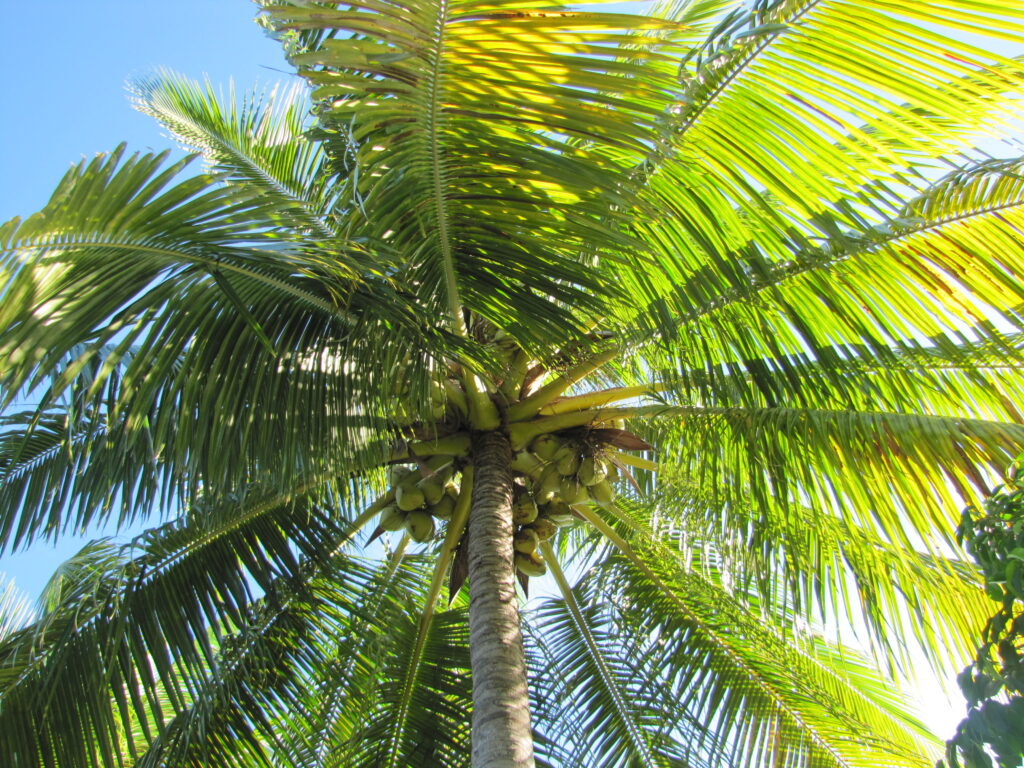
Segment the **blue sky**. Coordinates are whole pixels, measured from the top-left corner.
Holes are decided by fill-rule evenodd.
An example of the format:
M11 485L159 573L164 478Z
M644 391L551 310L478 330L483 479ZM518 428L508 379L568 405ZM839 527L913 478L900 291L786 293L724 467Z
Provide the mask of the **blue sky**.
M163 149L173 146L153 120L131 109L125 85L132 78L149 75L162 66L195 78L208 74L214 83L226 84L231 77L244 89L257 82L270 85L290 75L280 47L252 21L257 8L248 0L177 0L161 3L138 0L60 0L42 3L4 3L6 34L0 54L4 72L5 119L0 122L0 220L32 212L41 206L68 166L82 157L113 148L120 140L139 150Z
M43 3L4 3L4 22L8 30L0 54L4 73L5 119L0 120L0 221L38 211L69 166L124 141L135 151L179 150L154 120L133 110L125 87L131 79L153 74L159 68L171 69L196 79L208 75L213 83L227 85L231 77L243 92L256 85L267 86L292 77L279 45L267 37L252 20L257 8L248 0L176 0L170 3L153 3L142 0L59 0ZM56 549L41 543L28 552L0 557L0 573L6 573L25 594L35 598L57 564L78 550L81 540L62 540Z

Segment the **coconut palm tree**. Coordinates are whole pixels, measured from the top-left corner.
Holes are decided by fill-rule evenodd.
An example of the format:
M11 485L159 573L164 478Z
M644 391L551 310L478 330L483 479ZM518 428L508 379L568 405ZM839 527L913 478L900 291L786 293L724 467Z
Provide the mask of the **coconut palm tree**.
M313 123L300 94L221 101L207 88L172 77L139 84L138 103L208 161L207 172L190 177L162 157L114 152L72 168L41 213L3 226L0 331L5 428L0 434L0 531L9 549L103 521L160 523L125 546L98 540L57 571L33 620L0 622L0 734L10 766L519 766L928 765L932 741L876 662L905 667L915 642L940 666L959 664L985 614L976 576L954 556L955 494L974 499L1024 442L1021 318L1024 200L1020 159L988 157L975 148L982 133L1006 137L1024 78L1021 64L984 44L1022 45L1024 18L1010 0L673 2L641 17L525 2L293 2L265 3L262 17L312 88ZM839 642L855 628L871 647L867 657Z

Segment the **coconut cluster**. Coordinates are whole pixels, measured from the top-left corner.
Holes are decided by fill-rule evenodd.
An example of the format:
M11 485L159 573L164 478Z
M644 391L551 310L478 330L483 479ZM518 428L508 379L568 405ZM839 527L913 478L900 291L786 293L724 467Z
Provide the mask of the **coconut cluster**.
M451 456L434 456L423 462L424 470L405 465L395 465L390 468L390 480L395 501L380 511L379 524L383 530L390 531L406 530L412 540L421 543L432 539L436 530L435 519L447 520L451 518L459 492L454 461Z
M598 449L582 440L546 433L534 439L526 450L518 451L511 466L515 472L515 498L513 509L515 564L519 571L528 576L542 576L546 571L546 566L536 550L541 542L552 537L559 528L573 525L581 520L572 511L572 505L595 503L602 506L613 504L615 496L614 482L618 477L618 469L608 448Z
M573 505L592 503L604 506L611 505L615 498L614 484L619 475L614 450L606 446L596 446L578 437L546 434L534 439L527 448L516 453L512 463L514 474L514 494L512 511L514 556L517 569L526 576L540 576L546 573L546 566L538 551L541 543L553 537L560 528L578 524L581 519L572 510ZM454 512L459 493L458 459L446 455L432 456L416 465L393 465L390 470L393 501L380 511L379 528L388 531L406 530L412 540L422 543L435 537L437 520L449 520Z

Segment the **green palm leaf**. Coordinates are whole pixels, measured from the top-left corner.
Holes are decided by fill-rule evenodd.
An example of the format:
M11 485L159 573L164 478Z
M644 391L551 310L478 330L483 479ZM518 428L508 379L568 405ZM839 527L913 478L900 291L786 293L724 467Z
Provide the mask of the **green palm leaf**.
M287 225L317 238L330 239L336 234L334 202L338 194L334 186L330 185L322 145L311 140L306 133L305 115L309 108L305 94L296 86L287 91L247 95L239 106L233 88L225 98L219 98L208 81L202 86L170 73L163 73L159 78L140 81L135 86L136 105L142 111L154 117L172 131L188 148L201 152L214 172L226 175L234 185L257 189L277 202Z
M148 533L122 549L101 541L89 546L59 570L44 595L45 613L8 643L3 666L15 665L18 672L1 694L8 705L0 715L5 731L21 734L16 755L44 754L60 765L110 764L119 749L138 750L128 735L139 727L145 744L159 731L172 741L176 724L168 731L168 713L210 706L196 695L211 677L221 686L231 683L217 677L236 664L268 664L260 654L277 649L284 654L267 669L268 684L280 673L284 684L292 682L278 665L299 662L312 650L294 636L301 627L304 638L323 630L328 608L313 611L320 598L306 583L318 570L331 569L335 595L346 577L361 585L361 565L328 559L331 553L350 536L322 511L305 503L285 503L254 491L246 503L194 508L182 523L172 523ZM40 711L46 711L46 730L27 727ZM244 657L222 666L218 660L223 655ZM219 698L223 710L225 698L240 695L227 690ZM258 593L267 608L252 608ZM234 724L244 730L252 724L245 718ZM177 714L175 724L197 715ZM242 673L234 684L251 684Z
M45 409L67 395L78 403L72 415L44 414L21 422L27 433L7 444L66 433L65 450L85 439L100 449L84 477L70 460L55 469L35 490L25 490L29 475L20 456L7 459L2 483L12 498L25 496L27 516L13 543L31 540L37 525L28 520L55 514L54 485L80 497L79 524L104 513L113 499L125 520L151 509L159 486L166 500L186 486L196 487L200 472L207 487L235 491L237 479L280 461L282 448L292 455L292 467L332 461L388 452L374 400L390 400L399 388L390 372L403 368L410 398L425 375L418 340L431 335L413 303L397 295L387 280L360 278L359 247L333 243L331 260L287 245L277 227L276 202L258 190L238 191L204 175L173 183L183 164L162 171L159 156L123 158L121 150L73 169L42 214L4 227L4 334L0 345L8 353L2 379L8 404L20 391L47 386ZM408 328L407 339L418 354L382 345L376 336L397 326ZM243 426L228 445L217 423ZM182 375L194 365L207 371L201 382ZM128 475L120 456L134 455ZM359 409L341 405L351 400L363 401ZM28 307L47 307L45 318Z
M876 530L808 506L783 512L780 508L726 503L724 494L716 494L669 472L659 478L660 492L631 512L619 511L630 525L677 551L682 559L700 571L704 563L727 574L729 582L755 592L767 604L788 603L807 620L857 627L866 622L870 641L879 645L881 660L907 662L905 644L912 637L941 666L948 668L951 658L966 653L985 607L974 572L962 565L890 543Z
M623 562L601 581L607 585L617 585L611 604L624 602L630 608L614 618L621 632L662 638L663 654L653 659L651 669L678 676L663 682L695 721L716 724L716 735L733 749L732 762L746 766L780 753L799 765L919 765L923 759L924 730L904 712L905 704L893 696L892 687L849 651L840 656L821 644L802 641L765 621L765 615L751 614L751 606L733 603L727 592L641 547L636 550L646 563L642 570Z
M640 158L649 152L644 136L659 120L668 95L656 79L670 61L642 34L644 29L672 28L670 23L616 15L556 13L524 6L511 15L500 5L411 3L397 7L360 6L352 11L270 3L265 7L279 30L294 41L292 60L313 84L330 150L339 165L360 178L356 197L390 213L368 221L361 205L352 204L352 231L386 240L406 256L409 273L424 299L446 310L459 301L501 326L516 325L548 346L552 335L580 325L565 304L572 303L578 312L596 310L595 298L615 289L577 268L595 237L615 251L630 242L606 216L630 194L619 158L622 152ZM629 61L618 59L609 43L636 44ZM344 31L360 35L358 41L334 39ZM543 214L544 226L532 226Z
M299 92L247 96L238 106L175 76L139 83L137 103L207 161L208 174L185 178L184 165L119 151L73 168L41 214L0 229L0 404L0 543L14 548L116 516L123 523L160 511L178 518L122 549L100 542L61 569L38 616L0 635L0 726L16 766L462 766L529 752L525 667L529 667L536 763L547 766L925 766L934 744L872 661L821 639L853 624L884 667L902 664L915 641L938 667L956 662L978 618L977 580L956 558L954 509L987 487L1022 447L1021 159L988 159L974 145L985 130L1002 136L1024 82L1021 59L991 53L979 39L1024 46L1024 21L1010 0L665 2L649 17L504 0L311 2L262 2L265 20L311 87L309 106ZM549 568L560 593L527 614L525 662L517 634L516 567L522 581ZM484 662L507 673L503 686L472 699ZM361 557L342 549L380 511ZM374 543L381 532L406 527L395 550ZM584 574L573 587L560 562Z

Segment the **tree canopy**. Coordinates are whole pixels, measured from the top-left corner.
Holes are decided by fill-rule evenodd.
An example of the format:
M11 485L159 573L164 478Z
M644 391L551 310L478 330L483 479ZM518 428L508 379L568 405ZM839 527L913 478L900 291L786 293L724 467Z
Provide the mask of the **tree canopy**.
M961 664L986 616L985 595L953 536L958 498L976 499L1021 450L1024 160L983 153L981 136L1011 137L1024 78L1021 60L992 50L1024 50L1024 16L1010 0L789 0L664 2L643 16L521 0L362 0L358 2L262 2L262 16L311 90L217 99L211 87L167 75L137 84L137 103L203 159L203 173L122 147L72 168L39 214L0 227L0 539L9 550L105 521L156 523L128 545L97 541L61 568L31 619L0 621L0 741L10 766L468 766L474 676L465 573L467 515L493 511L507 573L548 570L550 594L521 617L537 764L556 766L922 766L937 748L886 675L918 642L937 666ZM443 471L452 484L449 519L397 496ZM482 434L507 442L503 480L477 482ZM850 624L862 626L867 656L825 639ZM524 496L553 530L513 517ZM615 498L578 491L609 481ZM555 451L571 453L554 483ZM39 406L12 407L27 392Z

